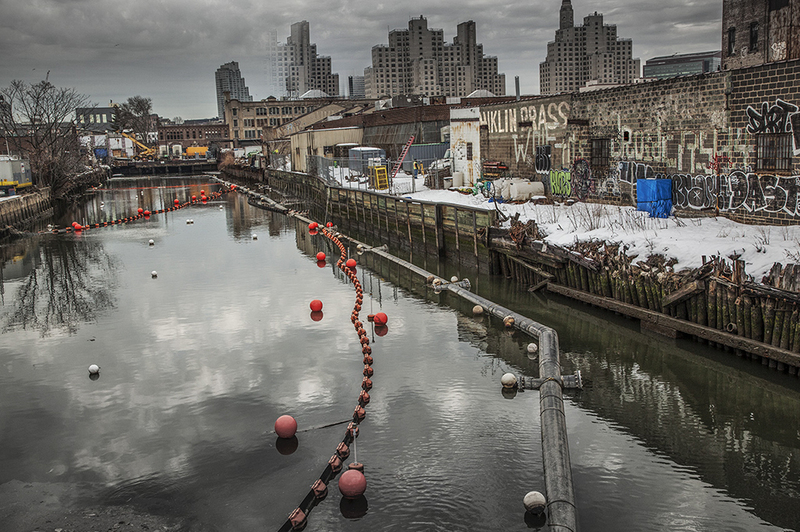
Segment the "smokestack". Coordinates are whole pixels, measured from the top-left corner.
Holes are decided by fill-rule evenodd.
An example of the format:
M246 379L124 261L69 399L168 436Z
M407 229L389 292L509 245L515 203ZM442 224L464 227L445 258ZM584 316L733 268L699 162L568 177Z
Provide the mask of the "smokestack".
M516 101L519 101L520 99L520 91L519 76L515 76L516 97Z

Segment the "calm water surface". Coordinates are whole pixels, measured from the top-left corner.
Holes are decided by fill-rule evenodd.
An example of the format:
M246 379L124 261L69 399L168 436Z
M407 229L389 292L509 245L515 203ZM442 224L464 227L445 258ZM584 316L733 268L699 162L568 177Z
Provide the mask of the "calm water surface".
M363 367L358 339L349 320L355 295L352 285L330 264L319 268L314 256L320 249L333 256L329 243L282 216L250 207L242 196L231 194L220 200L120 226L67 235L37 235L3 247L0 324L0 495L10 501L27 485L70 493L61 503L72 508L127 504L144 511L191 518L195 530L243 531L278 530L323 469L343 434L343 425L327 426L348 419L357 403ZM530 295L483 276L426 264L441 275L470 275L477 292L558 330L565 373L580 369L588 386L568 394L566 411L581 530L587 531L648 530L800 530L800 386L798 380L690 342L677 342L641 335L635 323L559 299ZM506 370L537 377L539 364L526 356L527 336L507 331L495 320L474 318L465 303L434 293L393 266L372 262L358 270L365 293L363 315L382 310L390 317L386 336L370 335L375 359L372 398L354 450L368 477L367 513L355 518L332 483L329 496L312 510L306 530L526 530L521 499L529 490L543 490L537 391L507 397L500 392L499 378ZM217 188L208 178L116 181L64 217L58 224L109 220ZM271 428L281 414L292 414L301 426L295 451L281 446ZM0 513L0 530L20 531L17 513ZM308 304L313 298L324 301L322 320L312 320ZM100 364L100 379L90 381L87 366Z

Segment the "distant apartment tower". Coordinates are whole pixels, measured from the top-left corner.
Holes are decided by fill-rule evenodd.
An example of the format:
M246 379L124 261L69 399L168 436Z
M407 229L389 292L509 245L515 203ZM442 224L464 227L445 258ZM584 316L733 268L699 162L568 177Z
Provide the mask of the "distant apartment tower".
M292 24L291 33L285 44L272 41L277 41L276 33L272 31L270 42L267 47L267 79L272 91L276 87L280 93L276 96L288 96L292 98L297 98L309 91L321 91L331 97L339 95L339 75L331 72L332 68L330 56L318 56L316 44L311 44L309 24L306 20Z
M576 91L591 81L600 84L623 84L635 82L640 76L640 59L632 59L632 40L618 38L616 25L603 25L603 15L596 12L584 18L583 26L575 27L573 20L573 11L570 0L562 0L560 11L560 25L555 35L555 41L548 43L546 60L540 64L540 94L551 94Z
M364 76L348 76L348 95L349 99L365 99L365 80Z
M389 46L377 45L372 48L372 65L364 70L366 98L390 97L399 95L450 96L464 97L477 90L486 90L498 96L505 95L505 74L498 74L498 58L484 55L483 45L476 42L476 30L474 21L463 22L457 26L457 34L452 44L444 43L443 29L428 29L426 19L422 16L409 20L408 30L393 30L389 32Z
M238 62L233 61L222 65L217 70L215 75L216 85L216 93L218 109L218 117L222 119L224 115L225 92L229 92L231 98L241 101L254 101L251 96L239 69Z
M722 25L722 69L734 69L760 65L766 63L800 58L800 33L797 28L800 18L800 0L723 0Z
M706 52L685 54L675 54L668 56L656 57L647 61L643 67L643 78L662 79L676 76L698 74L716 71L719 69L721 62L721 51Z

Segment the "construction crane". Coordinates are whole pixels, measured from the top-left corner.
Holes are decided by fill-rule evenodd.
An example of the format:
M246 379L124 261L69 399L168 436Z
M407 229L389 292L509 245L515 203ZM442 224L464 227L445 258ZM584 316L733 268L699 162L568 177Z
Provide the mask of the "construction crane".
M120 131L120 134L124 137L134 142L138 152L137 157L138 159L149 160L154 160L156 153L156 148L147 146L136 139L133 135L125 133L124 131Z

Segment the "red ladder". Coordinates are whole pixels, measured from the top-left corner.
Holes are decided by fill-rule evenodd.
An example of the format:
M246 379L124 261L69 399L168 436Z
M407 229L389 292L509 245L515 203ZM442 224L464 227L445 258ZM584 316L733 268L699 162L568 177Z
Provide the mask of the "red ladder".
M395 163L392 169L391 177L394 178L398 172L402 164L404 159L413 143L415 136L412 135L403 149L398 160Z

